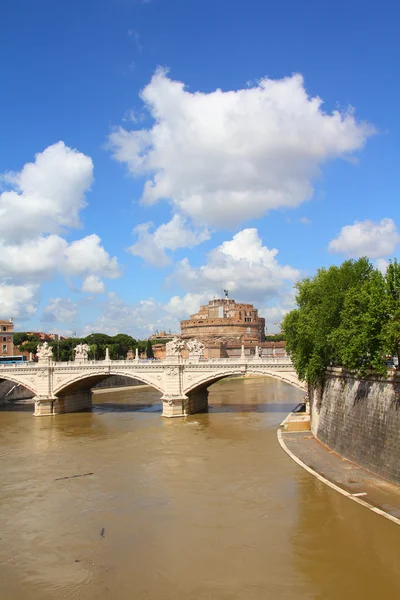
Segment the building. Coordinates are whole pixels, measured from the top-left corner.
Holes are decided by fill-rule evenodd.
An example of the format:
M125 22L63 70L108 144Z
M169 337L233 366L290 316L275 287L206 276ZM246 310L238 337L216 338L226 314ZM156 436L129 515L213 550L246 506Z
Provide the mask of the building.
M175 334L170 331L168 333L164 331L160 331L160 332L157 331L156 333L151 335L149 339L152 340L159 340L168 341L179 335L180 334Z
M44 342L45 341L61 341L67 339L67 338L55 333L33 332L26 332L27 335L37 337L40 341Z
M12 317L8 321L4 320L0 320L1 338L1 350L0 354L3 356L13 356L14 349L13 336L14 325Z
M258 316L258 310L251 304L238 303L234 300L228 298L226 292L226 297L222 299L213 299L206 305L201 306L199 312L190 316L190 319L181 321L181 338L185 340L195 338L201 341L207 346L209 342L217 342L224 345L233 343L237 346L244 344L259 344L265 341L265 319Z

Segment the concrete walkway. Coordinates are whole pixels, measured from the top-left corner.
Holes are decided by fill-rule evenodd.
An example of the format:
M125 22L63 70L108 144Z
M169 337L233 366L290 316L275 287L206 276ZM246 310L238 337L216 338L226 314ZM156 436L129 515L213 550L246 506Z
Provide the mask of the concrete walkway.
M373 474L352 463L333 452L316 440L310 431L290 431L291 414L282 424L278 432L278 440L283 449L301 466L313 475L337 491L354 501L400 525L400 487Z

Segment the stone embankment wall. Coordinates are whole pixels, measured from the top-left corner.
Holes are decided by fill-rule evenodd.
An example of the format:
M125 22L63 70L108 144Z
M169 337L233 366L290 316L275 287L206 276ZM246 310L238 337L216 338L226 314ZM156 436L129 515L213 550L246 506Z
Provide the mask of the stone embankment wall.
M314 436L329 448L342 456L380 476L400 485L400 377L392 371L387 377L373 377L363 380L358 378L353 374L337 368L329 368L323 389L310 389L311 430Z

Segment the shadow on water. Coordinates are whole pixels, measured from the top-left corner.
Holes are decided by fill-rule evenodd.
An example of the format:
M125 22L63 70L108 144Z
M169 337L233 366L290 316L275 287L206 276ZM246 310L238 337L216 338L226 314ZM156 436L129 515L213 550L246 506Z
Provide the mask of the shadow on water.
M281 413L287 413L294 409L295 404L291 403L278 403L274 404L254 402L255 403L245 403L227 404L223 403L219 404L215 403L210 403L208 411L213 412L221 413L252 412ZM162 413L162 405L160 402L154 403L136 403L104 402L106 403L93 404L93 411L97 413L114 412L124 412L128 413L135 412L139 412Z
M162 407L161 403L131 403L109 402L104 402L106 403L93 404L93 411L97 413L112 412L124 412L128 413L133 412L149 412L162 413Z
M254 402L255 403L222 404L210 403L209 410L213 412L223 413L224 412L256 412L279 413L291 412L296 405L292 403L273 403L275 404Z
M34 409L34 404L31 402L12 402L5 405L0 406L0 412L28 412L33 413Z

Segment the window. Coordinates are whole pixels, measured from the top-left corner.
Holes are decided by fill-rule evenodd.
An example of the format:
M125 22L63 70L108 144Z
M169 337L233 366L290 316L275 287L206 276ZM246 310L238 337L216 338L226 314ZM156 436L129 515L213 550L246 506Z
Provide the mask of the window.
M3 344L2 349L3 354L6 354L7 352L7 345L5 344Z
M7 337L3 337L2 341L5 342L7 342Z
M2 329L3 332L7 331L7 327L5 326L3 326Z

